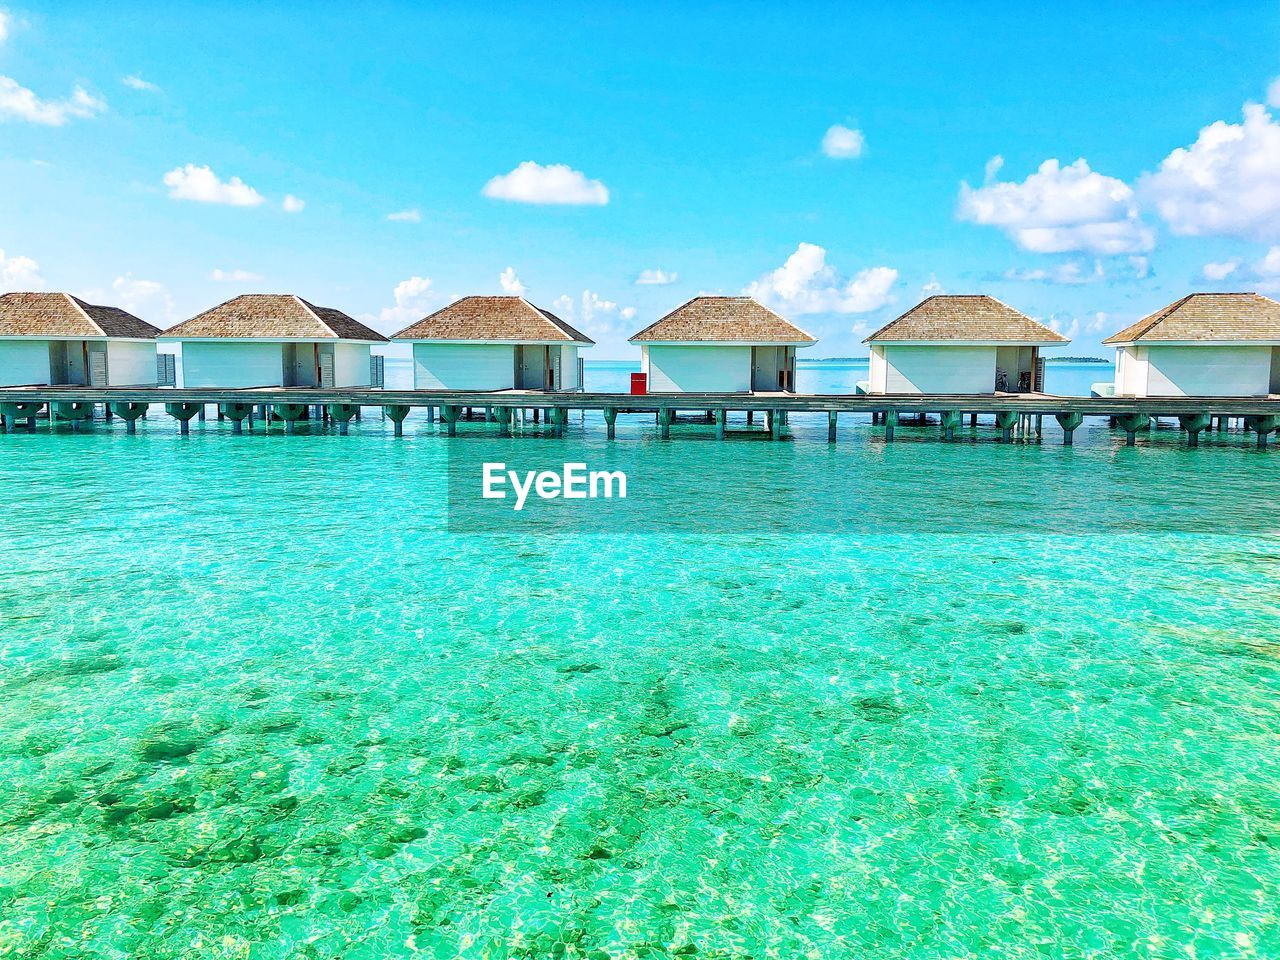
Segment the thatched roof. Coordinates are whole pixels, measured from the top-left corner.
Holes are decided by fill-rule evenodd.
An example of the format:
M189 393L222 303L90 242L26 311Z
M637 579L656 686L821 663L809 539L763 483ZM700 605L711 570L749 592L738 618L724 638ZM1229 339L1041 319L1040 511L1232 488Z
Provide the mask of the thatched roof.
M111 338L152 339L160 333L160 329L118 308L89 304L67 293L43 292L13 292L0 296L0 337Z
M467 296L393 334L393 340L482 341L536 343L553 343L574 342L590 346L594 342L552 313L534 305L519 296Z
M294 295L282 294L245 294L227 301L165 331L162 337L176 339L201 339L208 338L247 339L251 338L310 341L336 339L372 342L387 342L387 338L339 310L316 306Z
M1151 342L1242 341L1280 342L1280 303L1255 292L1234 293L1193 293L1146 317L1103 341L1107 344L1147 343Z
M865 339L865 343L888 342L949 342L1031 344L1068 343L1069 339L992 297L984 295L935 295L927 298Z
M630 338L633 343L672 342L706 342L811 344L817 339L750 297L700 296L690 300Z

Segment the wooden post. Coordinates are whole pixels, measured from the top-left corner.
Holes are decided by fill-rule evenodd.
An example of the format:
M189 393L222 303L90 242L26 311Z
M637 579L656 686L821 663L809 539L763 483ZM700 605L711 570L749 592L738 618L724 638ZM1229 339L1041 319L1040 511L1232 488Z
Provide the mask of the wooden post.
M782 412L777 410L769 410L767 415L771 438L776 441L781 439L783 422Z
M754 411L750 409L746 411L746 421L747 425L752 425L754 420Z
M568 418L568 409L564 407L556 407L554 410L554 432L557 437L564 437L566 433Z
M970 413L970 428L977 428L978 415L976 412Z
M949 441L954 439L955 428L961 420L962 416L958 411L943 411L940 415L940 419L945 439Z
M726 436L727 409L720 409L715 412L715 421L716 427L715 436L717 440L724 440Z
M1073 445L1073 434L1076 428L1079 427L1083 419L1082 415L1078 413L1060 413L1055 415L1056 419L1064 433L1064 438L1063 443L1067 446Z
M669 407L664 406L659 408L658 415L659 430L660 438L665 440L670 439L671 411Z
M897 426L899 418L896 410L881 411L881 419L885 426L885 438L886 442L891 442L894 440L895 428Z
M618 411L617 407L605 407L603 413L606 424L607 432L607 439L612 440L616 438L616 423Z
M1043 414L1035 414L1035 437L1038 441L1042 439L1043 425Z
M838 412L833 410L828 412L828 442L833 444L837 442L837 428Z

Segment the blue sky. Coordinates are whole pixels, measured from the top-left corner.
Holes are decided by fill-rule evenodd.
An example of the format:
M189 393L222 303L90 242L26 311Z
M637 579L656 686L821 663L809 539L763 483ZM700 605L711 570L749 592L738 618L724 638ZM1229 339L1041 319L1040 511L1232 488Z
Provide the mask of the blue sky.
M753 293L822 339L812 356L865 355L860 339L932 291L990 293L1076 337L1068 353L1099 353L1100 338L1193 289L1280 289L1280 6L1274 4L1080 5L1028 15L1022 5L718 5L572 5L304 6L87 4L6 6L0 52L0 287L68 289L167 326L242 291L288 291L366 318L388 332L463 294L512 289L564 315L599 341L594 359L634 356L625 337L697 292Z

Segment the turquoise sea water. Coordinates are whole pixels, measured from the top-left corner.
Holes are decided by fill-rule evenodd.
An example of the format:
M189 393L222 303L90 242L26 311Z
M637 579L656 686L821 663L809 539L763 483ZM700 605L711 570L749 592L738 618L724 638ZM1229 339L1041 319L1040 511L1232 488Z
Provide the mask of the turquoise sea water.
M894 445L852 417L831 449L822 420L794 416L791 440L771 444L744 430L717 444L707 426L681 422L663 444L650 418L624 420L612 445L597 420L571 421L568 437L499 438L477 423L450 441L415 416L400 439L370 410L346 438L314 428L240 436L211 420L184 438L159 414L132 435L100 422L80 433L0 436L0 956L76 958L689 957L1268 957L1280 955L1280 542L1274 527L1280 451L1256 452L1248 436L1210 434L1191 452L1174 429L1155 430L1132 448L1099 424L1080 429L1076 446L999 444L988 426L943 445L935 428L902 428ZM634 470L646 510L669 522L611 533L545 509L496 532L469 533L449 465L486 459L548 465L571 459Z

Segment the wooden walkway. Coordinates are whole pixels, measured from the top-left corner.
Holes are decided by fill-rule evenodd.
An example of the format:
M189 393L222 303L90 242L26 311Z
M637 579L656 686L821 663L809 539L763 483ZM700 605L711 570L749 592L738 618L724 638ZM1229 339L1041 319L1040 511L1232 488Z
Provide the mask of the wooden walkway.
M153 406L161 407L183 425L212 406L236 425L266 415L289 426L316 413L344 428L363 406L381 408L398 428L411 410L425 408L452 432L467 410L483 411L503 434L536 410L554 427L563 429L569 411L594 410L603 414L611 438L618 414L654 414L664 437L679 411L702 413L716 425L717 435L723 436L728 413L759 414L776 437L791 413L826 413L829 423L828 439L834 442L840 414L869 414L891 440L895 426L926 414L938 415L944 436L952 434L965 417L994 416L1006 440L1016 431L1029 429L1032 418L1055 417L1068 443L1085 416L1110 418L1132 438L1154 418L1177 418L1193 445L1199 433L1219 421L1237 419L1257 434L1260 447L1280 425L1280 398L1180 398L1068 397L1039 394L858 396L854 395L755 393L652 394L644 396L608 393L405 391L362 388L328 389L282 388L214 389L160 388L0 387L0 426L7 430L52 413L56 420L74 424L92 418L96 404L131 424Z

